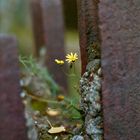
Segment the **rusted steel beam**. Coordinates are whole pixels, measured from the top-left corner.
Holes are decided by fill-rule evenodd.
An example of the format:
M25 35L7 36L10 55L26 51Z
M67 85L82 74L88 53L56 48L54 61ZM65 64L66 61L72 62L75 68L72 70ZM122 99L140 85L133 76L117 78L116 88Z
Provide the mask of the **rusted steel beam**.
M17 50L17 42L15 38L15 37L10 36L0 35L0 105L0 140L27 140L27 136L26 132L24 114L24 110L23 105L20 98L19 93L20 95L19 75L18 59Z
M39 57L40 49L45 45L44 36L44 31L43 20L43 16L42 9L41 0L30 0L30 6L31 12L32 22L34 39L35 45L34 43L35 47L35 54L38 58Z
M44 27L45 33L44 31L45 37L45 42L47 51L46 60L46 65L56 81L59 85L65 89L67 89L67 79L65 74L63 73L61 68L55 64L54 60L57 59L64 59L65 57L64 39L64 26L62 9L62 5L61 0L42 0L43 14L44 23ZM66 70L66 67L64 67L64 70Z
M100 24L102 39L102 63L103 77L104 77L102 85L103 110L104 114L104 140L140 140L140 100L139 102L140 96L140 0L131 1L133 0L124 0L122 3L122 0L113 1L107 0L100 0L99 8Z
M81 56L82 66L82 75L85 72L87 64L94 59L95 59L99 58L100 54L100 35L98 25L98 0L77 0L78 10L78 23L79 27L80 45ZM94 50L99 50L96 52L94 52Z

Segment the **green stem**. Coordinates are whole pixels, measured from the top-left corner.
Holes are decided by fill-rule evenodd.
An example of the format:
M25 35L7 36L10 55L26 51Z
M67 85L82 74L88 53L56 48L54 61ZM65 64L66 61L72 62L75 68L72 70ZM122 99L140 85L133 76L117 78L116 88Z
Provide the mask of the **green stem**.
M37 97L33 95L29 94L26 94L33 99L43 102L47 103L56 104L62 104L62 102L61 102L50 100L45 99Z

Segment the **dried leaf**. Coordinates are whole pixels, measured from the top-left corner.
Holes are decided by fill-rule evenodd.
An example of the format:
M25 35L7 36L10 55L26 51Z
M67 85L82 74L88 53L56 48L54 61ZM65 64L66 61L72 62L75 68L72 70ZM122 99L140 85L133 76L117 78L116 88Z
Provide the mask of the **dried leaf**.
M48 109L46 112L48 115L53 117L59 115L61 113L57 110L52 109Z
M48 133L53 134L64 132L66 131L64 127L65 126L61 126L59 127L51 127L48 131Z

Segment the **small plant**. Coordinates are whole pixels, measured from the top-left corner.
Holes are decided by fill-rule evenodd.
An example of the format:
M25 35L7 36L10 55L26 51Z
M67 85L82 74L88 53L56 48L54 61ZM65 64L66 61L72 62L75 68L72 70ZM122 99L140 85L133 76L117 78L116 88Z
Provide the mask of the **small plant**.
M24 57L20 56L19 59L23 67L23 73L27 73L26 74L24 78L23 76L21 81L24 81L22 85L24 93L25 93L26 97L23 98L25 106L26 106L26 112L29 112L29 110L33 110L30 113L32 112L32 118L35 123L36 128L38 133L42 132L42 128L45 132L45 136L42 134L38 140L42 140L41 137L46 137L46 140L48 137L53 140L56 136L61 138L65 138L64 137L68 139L76 133L72 131L74 128L78 130L81 129L81 125L77 124L82 124L82 120L81 111L79 108L78 103L74 101L76 99L64 96L61 90L61 89L55 82L50 75L46 68L44 68L39 64L38 64L32 56L28 57ZM66 60L54 59L55 63L61 67L59 68L62 68L66 61L69 65L69 68L70 72L68 73L65 72L66 75L71 77L72 76L76 76L75 71L75 63L79 56L75 53L71 53L67 55L66 56ZM41 121L45 116L46 120L47 121ZM27 85L25 81L30 81ZM39 112L39 115L35 113L36 111ZM45 88L48 90L43 90L43 88ZM49 123L51 120L52 124ZM44 86L39 86L41 85L46 85ZM33 90L34 88L38 90ZM28 80L28 79L32 79L33 80ZM45 126L45 131L44 129Z
M19 56L19 60L22 65L24 66L26 72L27 71L31 76L35 76L42 79L44 82L48 84L51 89L51 92L55 94L60 90L59 87L50 75L47 69L48 68L45 68L38 64L32 56L27 57Z

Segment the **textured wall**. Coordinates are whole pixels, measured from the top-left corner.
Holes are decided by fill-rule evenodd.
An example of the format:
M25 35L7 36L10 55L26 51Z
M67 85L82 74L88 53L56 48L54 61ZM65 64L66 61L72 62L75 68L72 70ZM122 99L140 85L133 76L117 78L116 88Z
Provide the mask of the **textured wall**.
M103 105L104 119L104 136L105 140L140 140L140 100L139 102L140 96L140 61L140 0L100 0L99 8L100 24L101 33L102 39L102 61L103 77L104 75L102 86Z
M18 58L17 51L17 43L14 37L0 35L0 105L0 140L27 140L26 133L23 104L22 106L21 100L19 96L20 92L19 77Z

